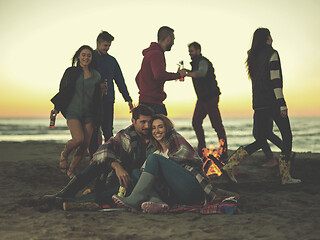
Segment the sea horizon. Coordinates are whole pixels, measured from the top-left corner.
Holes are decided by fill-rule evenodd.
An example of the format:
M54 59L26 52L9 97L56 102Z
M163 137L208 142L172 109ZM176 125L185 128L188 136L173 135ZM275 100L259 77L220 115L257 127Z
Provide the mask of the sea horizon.
M24 142L29 141L40 142L51 142L64 143L70 139L70 133L67 127L65 119L61 117L57 118L55 128L49 129L49 118L29 118L0 118L0 142ZM305 152L320 153L320 117L290 117L291 128L293 135L293 151L300 152ZM225 117L223 120L227 136L229 149L234 150L240 146L244 146L254 141L252 134L252 125L253 121L252 117ZM171 118L177 131L188 140L193 147L197 147L197 140L192 125L192 118ZM204 121L203 126L205 132L207 147L211 146L218 147L218 139L216 133L212 128L209 120L207 117ZM120 130L127 127L131 124L131 119L127 118L114 118L114 128L113 133L115 134ZM279 152L278 148L269 142L272 151ZM280 137L280 133L274 123L274 133Z

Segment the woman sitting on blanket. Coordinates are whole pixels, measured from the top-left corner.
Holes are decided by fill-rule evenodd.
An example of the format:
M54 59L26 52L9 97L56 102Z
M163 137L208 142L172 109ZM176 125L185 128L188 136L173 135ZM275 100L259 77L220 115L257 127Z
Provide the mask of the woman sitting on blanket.
M116 204L134 210L140 210L140 208L145 212L153 213L166 211L169 207L167 203L163 202L155 189L155 182L161 181L170 189L170 200L174 200L173 203L189 205L196 204L201 204L218 200L218 194L221 200L228 196L240 197L237 194L214 188L210 181L202 169L202 161L198 154L186 140L178 133L174 129L172 122L165 116L161 114L153 115L152 122L152 131L151 144L149 147L153 149L152 154L148 155L145 164L144 169L137 183L130 196L124 198L114 195L112 198Z

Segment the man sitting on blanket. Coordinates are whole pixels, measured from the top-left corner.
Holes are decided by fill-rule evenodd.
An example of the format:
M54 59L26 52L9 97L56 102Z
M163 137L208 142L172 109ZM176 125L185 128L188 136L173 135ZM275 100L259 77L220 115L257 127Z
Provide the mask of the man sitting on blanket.
M101 145L95 154L89 166L84 171L72 178L68 184L64 188L54 195L45 195L40 202L50 204L61 205L63 201L69 200L75 196L78 192L89 184L93 180L98 178L98 189L102 184L104 189L97 192L95 201L104 202L111 198L112 195L118 192L119 186L129 187L131 180L130 175L133 169L140 169L146 158L146 148L149 142L150 134L151 119L154 112L151 108L145 105L140 105L133 109L132 110L132 125L118 132L115 137L110 138L105 144Z

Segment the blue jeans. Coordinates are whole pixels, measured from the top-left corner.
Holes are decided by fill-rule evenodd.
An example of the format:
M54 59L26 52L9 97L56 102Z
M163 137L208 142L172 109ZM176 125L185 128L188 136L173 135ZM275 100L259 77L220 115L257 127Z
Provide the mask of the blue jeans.
M182 204L198 204L202 201L204 197L204 193L199 183L196 179L188 170L169 159L166 158L158 154L150 154L147 159L144 171L149 173L157 177L159 175L160 179L164 179L165 183L170 189L174 198L174 202Z

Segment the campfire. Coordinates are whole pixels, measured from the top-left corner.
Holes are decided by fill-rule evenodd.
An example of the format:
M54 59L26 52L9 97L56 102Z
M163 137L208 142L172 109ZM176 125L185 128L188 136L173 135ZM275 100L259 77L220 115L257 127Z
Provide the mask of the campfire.
M220 159L222 155L226 150L224 147L225 141L222 139L220 139L218 148L213 148L215 147L211 144L210 144L208 149L203 147L202 151L203 155L203 159L204 165L203 163L203 168L208 176L212 175L213 176L218 176L222 175L222 173L220 169L224 166L224 163Z

